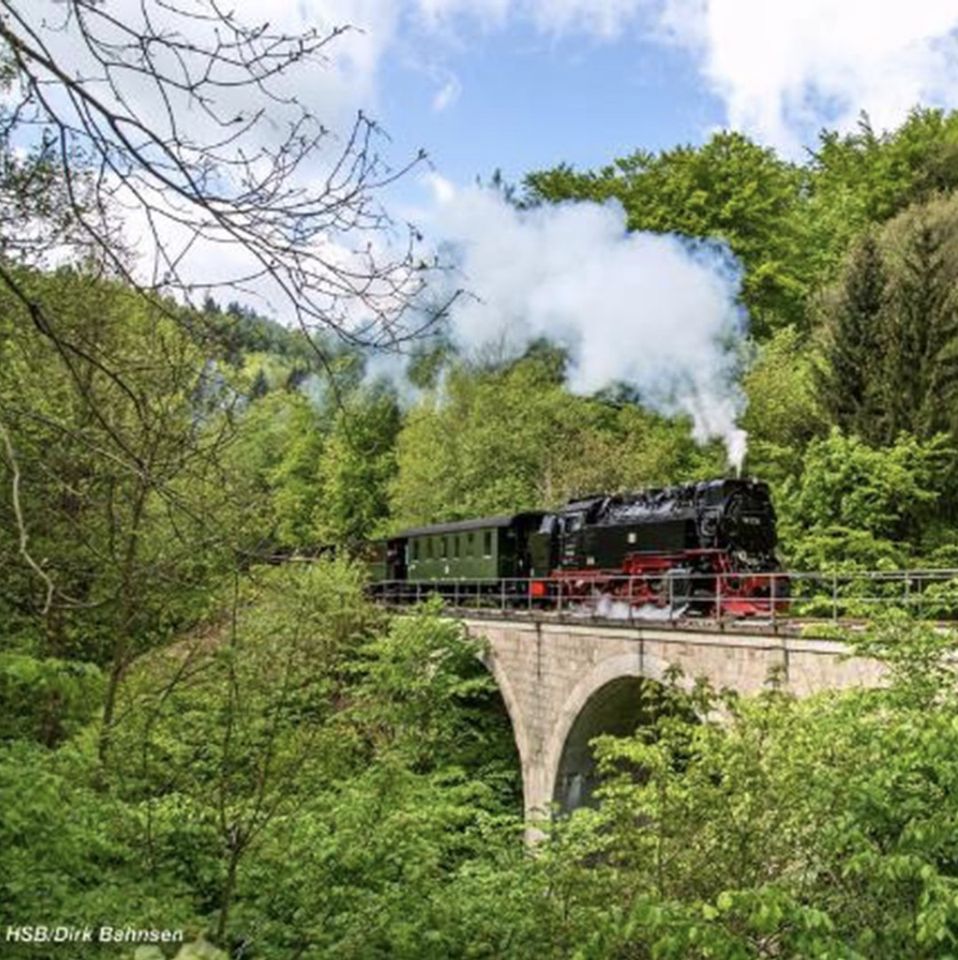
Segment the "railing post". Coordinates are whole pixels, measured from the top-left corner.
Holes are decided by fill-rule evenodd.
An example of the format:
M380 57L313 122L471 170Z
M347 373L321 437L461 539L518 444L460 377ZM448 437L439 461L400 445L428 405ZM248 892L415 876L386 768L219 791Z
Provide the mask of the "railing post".
M674 624L674 579L669 572L667 576L668 584L668 597L669 619L670 626Z
M453 608L458 610L459 604L459 584L458 580L454 582L453 601Z
M416 581L415 586L415 602L418 606L421 602L421 583L418 581Z
M716 606L716 617L718 625L721 629L722 625L722 575L720 571L716 576L716 592L715 596Z
M776 594L777 577L774 573L770 575L770 590L771 616L773 633L777 633L776 609L777 605Z
M500 612L504 614L506 607L506 580L504 577L500 583Z
M557 619L561 619L562 613L562 598L563 600L562 585L563 583L561 579L559 579L557 584L558 588L557 597Z

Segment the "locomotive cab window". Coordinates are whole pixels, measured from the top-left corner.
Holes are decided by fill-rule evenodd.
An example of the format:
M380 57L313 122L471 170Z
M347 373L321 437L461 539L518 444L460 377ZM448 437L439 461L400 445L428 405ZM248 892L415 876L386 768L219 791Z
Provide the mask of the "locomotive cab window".
M484 534L484 555L487 559L492 556L492 532L487 530Z

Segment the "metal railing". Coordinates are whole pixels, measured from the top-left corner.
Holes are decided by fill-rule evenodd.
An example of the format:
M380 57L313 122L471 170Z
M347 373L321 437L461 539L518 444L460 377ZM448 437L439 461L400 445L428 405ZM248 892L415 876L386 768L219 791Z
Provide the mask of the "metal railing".
M437 581L378 581L369 587L374 597L385 605L403 608L437 596L448 610L476 616L522 617L576 621L604 621L689 627L691 622L721 628L750 626L774 630L830 624L846 627L867 624L879 611L894 608L907 611L917 618L936 621L958 620L958 569L937 570L743 573L702 574L671 571L655 574L630 575L581 573L539 578L472 579Z

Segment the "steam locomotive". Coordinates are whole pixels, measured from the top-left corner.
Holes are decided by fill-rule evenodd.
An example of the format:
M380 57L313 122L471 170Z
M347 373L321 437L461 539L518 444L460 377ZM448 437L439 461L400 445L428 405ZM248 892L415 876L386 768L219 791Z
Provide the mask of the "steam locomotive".
M413 594L402 585L415 585L419 594L436 592L449 596L481 598L492 593L504 603L544 607L614 601L637 607L679 608L689 613L746 616L767 613L784 602L789 587L776 559L775 514L767 484L756 479L722 479L614 495L596 495L575 499L555 512L529 511L509 515L431 525L406 530L374 545L370 564L375 592L408 598Z

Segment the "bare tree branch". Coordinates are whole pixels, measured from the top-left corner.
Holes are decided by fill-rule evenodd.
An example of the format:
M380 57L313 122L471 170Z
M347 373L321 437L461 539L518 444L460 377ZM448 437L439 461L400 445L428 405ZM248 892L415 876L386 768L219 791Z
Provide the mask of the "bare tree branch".
M8 432L5 426L0 422L0 438L3 442L5 454L11 474L11 502L17 527L19 547L19 552L27 564L45 584L45 600L42 610L44 617L49 611L53 602L55 588L52 580L41 566L32 556L28 549L29 537L20 501L20 471L16 455Z
M383 189L423 159L421 154L393 170L378 153L384 137L376 122L359 112L345 137L336 135L292 92L294 75L303 90L318 82L310 70L330 68L329 49L350 28L341 26L294 35L273 32L267 25L245 26L215 0L197 0L189 5L163 0L140 0L129 22L100 0L65 0L60 4L0 0L0 38L11 61L14 96L0 118L0 139L32 149L34 163L24 164L21 179L38 212L38 175L57 180L71 217L48 237L51 247L81 243L113 272L150 293L174 293L185 299L225 286L267 299L305 330L331 331L349 343L390 348L421 334L442 312L442 306L425 319L417 303L433 266L417 256L418 233L408 226L403 240L378 199ZM5 225L0 253L49 253L26 215ZM0 199L3 208L28 213L22 189ZM220 276L206 266L226 251L236 267ZM121 242L123 224L134 221L143 232L131 245ZM142 258L139 267L131 256L132 244ZM42 14L60 10L59 22Z

